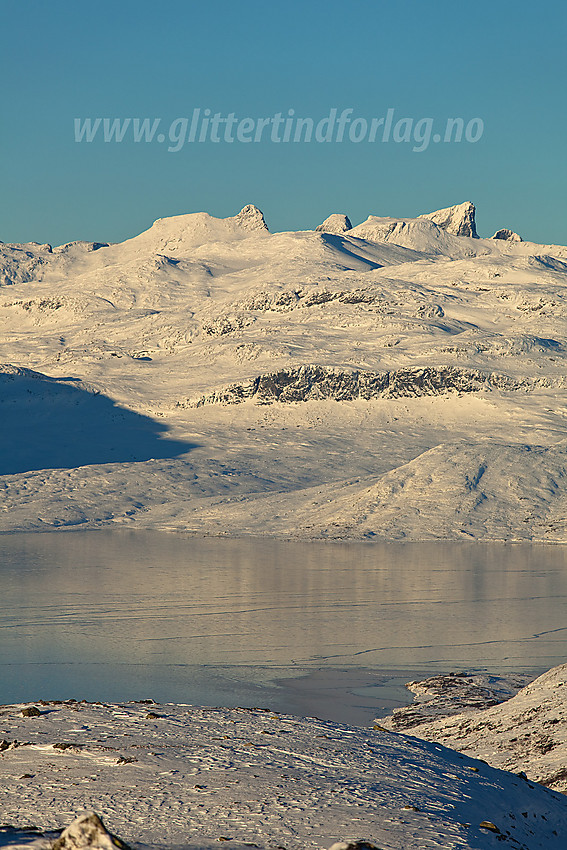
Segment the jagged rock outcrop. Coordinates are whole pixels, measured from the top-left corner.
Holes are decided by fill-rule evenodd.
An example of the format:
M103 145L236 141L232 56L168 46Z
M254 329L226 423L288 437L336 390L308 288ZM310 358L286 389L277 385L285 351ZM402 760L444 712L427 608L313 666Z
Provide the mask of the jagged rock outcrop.
M226 219L227 222L232 222L246 230L251 231L264 231L268 232L268 228L265 221L262 211L253 204L248 204L235 216Z
M505 389L520 388L520 382L505 375L487 374L477 370L460 369L455 367L410 367L386 372L358 371L351 372L314 365L303 365L260 375L248 381L230 385L197 398L178 403L177 407L199 407L212 404L237 404L253 399L257 404L285 403L329 399L340 401L349 401L357 399L416 397L442 394L450 392L469 393L491 388Z
M490 239L496 240L500 240L512 242L524 242L520 235L509 229L505 228L497 231L495 233Z
M348 216L343 214L332 214L316 227L316 232L325 232L339 235L352 229L352 224Z
M60 836L52 845L52 850L117 850L130 850L129 846L120 839L108 831L99 816L93 812L88 812L78 817L62 832Z
M475 220L475 207L473 202L467 201L461 204L438 210L431 213L418 216L418 218L430 220L449 233L459 236L466 236L474 238L478 238Z
M334 290L328 289L323 286L286 289L274 292L263 290L234 303L233 308L238 310L288 312L296 308L307 308L335 301L351 305L381 303L383 299L380 293L371 287L360 287L350 290Z
M242 329L252 324L255 320L253 317L240 315L239 314L230 316L222 315L204 323L202 327L204 332L211 336L222 336Z

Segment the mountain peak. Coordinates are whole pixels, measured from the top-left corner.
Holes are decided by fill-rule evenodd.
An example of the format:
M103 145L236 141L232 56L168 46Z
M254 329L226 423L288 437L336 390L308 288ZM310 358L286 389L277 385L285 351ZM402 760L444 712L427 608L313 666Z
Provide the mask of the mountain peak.
M503 228L495 232L491 239L498 240L502 240L512 242L524 242L521 236L513 231L507 228Z
M332 214L316 227L316 232L325 232L335 234L342 234L352 229L352 224L348 216L344 214Z
M244 206L238 214L225 220L235 223L246 230L255 231L264 231L268 232L268 228L265 221L262 211L253 204L249 204Z
M475 215L475 207L473 203L468 200L463 203L418 216L418 218L431 220L445 231L454 235L478 238L476 230Z
M221 242L229 242L254 236L260 236L269 233L263 214L256 206L249 204L234 216L225 218L216 218L204 212L191 213L157 219L149 229L122 244L161 254L168 256L181 256L203 244Z

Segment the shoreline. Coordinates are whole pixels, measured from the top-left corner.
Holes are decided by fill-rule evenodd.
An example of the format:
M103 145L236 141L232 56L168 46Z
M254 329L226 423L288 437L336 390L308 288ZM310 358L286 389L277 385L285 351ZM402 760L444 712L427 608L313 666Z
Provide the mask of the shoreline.
M7 529L0 527L0 538L31 534L38 535L73 533L94 533L101 532L165 534L198 541L240 541L266 543L328 544L332 546L347 545L380 546L398 546L406 544L451 545L468 545L481 547L485 545L549 547L567 546L567 539L546 539L519 537L478 536L466 535L460 532L454 536L413 536L405 534L398 538L376 534L356 536L292 536L284 534L248 532L244 529L231 532L200 532L187 528L158 524L153 525L134 520L127 522L119 519L104 522L88 521L84 524L54 525L43 528L33 527Z

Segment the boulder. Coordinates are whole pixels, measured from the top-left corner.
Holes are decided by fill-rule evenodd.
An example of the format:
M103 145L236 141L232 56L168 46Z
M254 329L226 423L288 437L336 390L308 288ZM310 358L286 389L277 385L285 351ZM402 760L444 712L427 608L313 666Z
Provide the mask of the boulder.
M128 845L108 831L99 816L94 812L87 812L76 818L61 834L52 845L52 850L89 850L130 850Z

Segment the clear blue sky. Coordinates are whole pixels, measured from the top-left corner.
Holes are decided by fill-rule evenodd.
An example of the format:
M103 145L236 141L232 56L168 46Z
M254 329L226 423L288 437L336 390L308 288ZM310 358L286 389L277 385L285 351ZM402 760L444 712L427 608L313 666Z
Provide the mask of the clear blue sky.
M0 0L3 41L1 59L2 99L0 241L122 240L148 227L158 217L203 210L219 216L233 215L248 201L261 207L272 230L313 228L331 212L346 212L356 224L369 214L410 216L470 199L476 203L479 234L490 235L499 227L510 227L533 241L567 243L567 51L567 5L563 2L411 0L340 0L248 0L244 4L228 0L101 0L89 3L66 0ZM447 117L482 118L485 132L477 143L434 143L417 153L410 142L390 142L273 143L268 136L259 143L193 143L174 153L167 150L169 142L134 143L130 134L119 144L96 137L92 143L74 141L74 117L161 118L165 134L174 118L189 117L196 108L255 119L295 110L296 117L324 118L333 109L353 108L352 117L382 117L392 107L396 117L433 118L441 129Z

